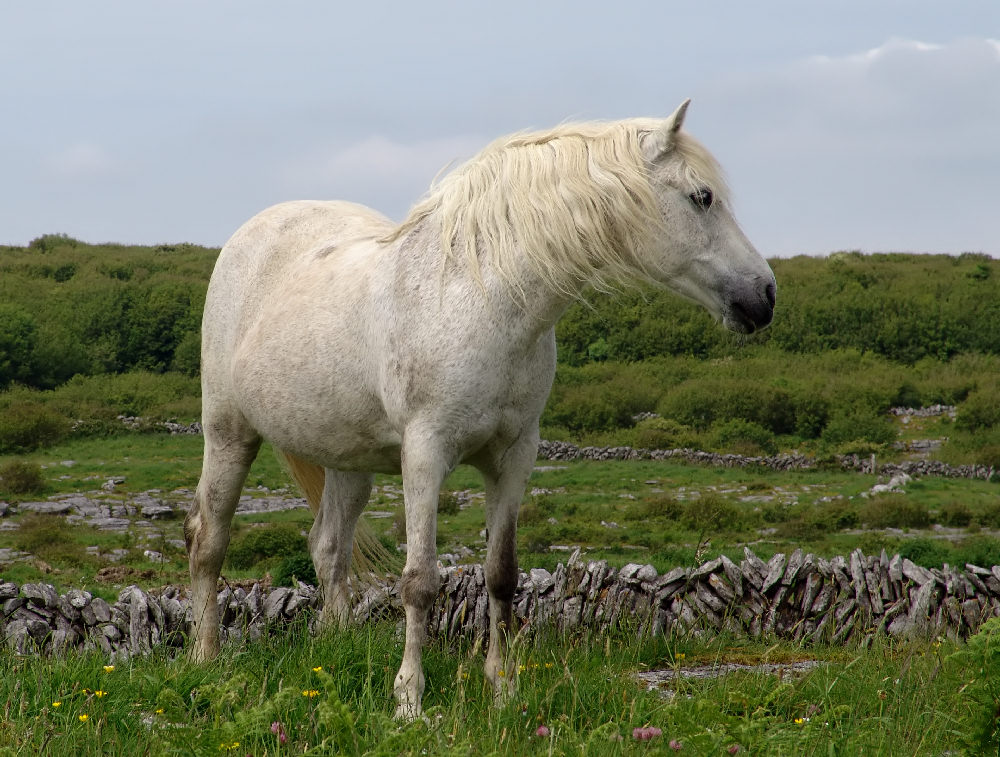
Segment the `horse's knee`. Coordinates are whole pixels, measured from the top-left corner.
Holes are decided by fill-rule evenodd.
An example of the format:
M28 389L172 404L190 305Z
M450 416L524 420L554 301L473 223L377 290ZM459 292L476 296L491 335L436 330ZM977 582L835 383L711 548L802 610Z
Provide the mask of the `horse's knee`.
M512 549L495 550L488 556L486 568L486 581L488 590L493 598L505 601L511 601L516 591L519 575L516 551Z
M419 608L429 608L437 596L440 589L441 579L436 567L432 564L417 566L409 566L404 569L400 581L400 592L404 605Z

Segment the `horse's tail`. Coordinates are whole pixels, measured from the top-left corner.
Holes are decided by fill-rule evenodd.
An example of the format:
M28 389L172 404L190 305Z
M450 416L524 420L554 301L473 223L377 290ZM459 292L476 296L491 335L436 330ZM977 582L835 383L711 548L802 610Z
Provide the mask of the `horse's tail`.
M356 577L363 579L373 574L399 573L402 566L400 558L386 547L376 536L371 527L364 519L360 519L356 526L352 558L352 571ZM314 516L318 511L325 484L325 470L320 466L303 460L276 448L277 456L285 469L297 484L304 495Z

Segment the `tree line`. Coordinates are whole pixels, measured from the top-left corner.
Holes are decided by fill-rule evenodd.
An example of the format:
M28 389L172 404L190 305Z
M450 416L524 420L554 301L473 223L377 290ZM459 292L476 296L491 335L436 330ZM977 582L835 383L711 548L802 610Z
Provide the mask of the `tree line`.
M778 302L772 328L750 337L738 337L715 325L703 310L663 291L626 289L612 296L587 291L556 326L560 360L555 385L542 421L545 435L570 441L766 452L794 447L840 452L884 449L896 436L885 412L894 405L960 404L959 416L948 434L952 462L1000 460L1000 281L996 261L983 255L864 254L846 251L823 258L799 257L771 260L778 282ZM47 235L23 247L0 247L0 427L0 452L29 448L69 433L110 432L119 413L188 420L197 418L201 312L217 249L188 245L133 246L86 244L62 235Z

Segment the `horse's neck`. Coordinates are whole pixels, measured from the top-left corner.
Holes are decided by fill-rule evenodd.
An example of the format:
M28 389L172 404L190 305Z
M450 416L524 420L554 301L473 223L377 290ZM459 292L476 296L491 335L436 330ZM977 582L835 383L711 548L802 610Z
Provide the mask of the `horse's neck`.
M438 292L438 299L448 300L454 305L462 301L474 309L480 309L486 321L503 325L506 330L520 332L527 340L533 340L553 327L578 295L578 291L562 292L555 289L517 256L511 257L502 274L489 260L489 256L480 256L479 272L472 271L468 262L456 247L454 259L442 265L442 253L435 237L424 227L419 235L422 239L402 240L402 247L395 257L397 261L405 261L402 273L407 280L423 279L422 285Z

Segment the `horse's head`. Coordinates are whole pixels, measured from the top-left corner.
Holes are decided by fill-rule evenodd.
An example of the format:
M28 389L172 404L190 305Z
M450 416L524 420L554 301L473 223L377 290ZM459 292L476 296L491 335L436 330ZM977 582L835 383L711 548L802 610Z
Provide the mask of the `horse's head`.
M775 278L767 263L741 231L730 210L725 183L718 165L704 147L680 130L690 101L685 101L670 117L641 135L642 151L648 166L662 224L653 244L652 259L646 261L653 277L678 294L703 306L729 329L741 333L751 333L768 325L772 320L776 289Z

